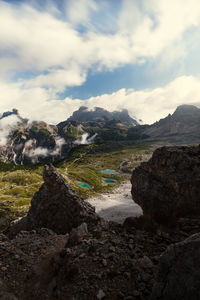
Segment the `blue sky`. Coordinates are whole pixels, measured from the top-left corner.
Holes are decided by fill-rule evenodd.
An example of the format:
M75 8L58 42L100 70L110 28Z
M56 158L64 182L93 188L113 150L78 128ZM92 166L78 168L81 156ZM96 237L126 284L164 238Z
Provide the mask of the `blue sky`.
M40 119L48 122L55 123L65 119L76 109L81 105L86 105L90 108L100 106L110 110L127 108L132 116L142 119L146 123L151 123L173 112L178 105L187 103L200 106L200 4L199 0L184 1L180 0L104 0L100 1L92 0L47 0L43 1L31 0L24 0L0 1L0 112L17 107L24 116L33 119Z

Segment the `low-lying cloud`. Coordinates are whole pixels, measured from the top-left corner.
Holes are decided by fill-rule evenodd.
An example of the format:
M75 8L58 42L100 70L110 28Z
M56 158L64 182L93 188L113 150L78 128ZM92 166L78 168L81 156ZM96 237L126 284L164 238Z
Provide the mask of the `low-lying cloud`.
M54 156L61 155L62 146L65 144L65 140L59 136L55 138L56 145L54 149L50 149L42 147L35 147L35 142L36 141L32 140L27 141L25 148L25 155L31 158L33 163L37 162L39 157L43 157L42 158Z
M6 117L0 120L0 146L5 146L7 142L8 137L11 130L11 129L14 130L20 122L19 118L15 115L11 115L11 116Z
M77 139L74 143L74 144L81 145L86 145L93 144L95 139L97 135L97 133L96 133L92 136L90 138L88 133L84 133L81 137L82 138Z
M48 123L56 124L67 119L76 110L81 106L86 106L91 109L97 106L102 107L110 111L119 110L126 108L133 118L142 119L144 123L152 123L164 117L175 110L178 105L185 104L193 104L199 106L200 104L200 79L193 76L180 76L165 86L152 89L140 90L137 91L133 89L121 89L111 94L104 94L96 97L92 97L86 100L66 98L63 100L56 99L51 101L47 90L39 88L22 90L15 85L6 84L0 85L0 110L1 112L9 110L17 106L18 109L22 116L34 120L42 120ZM7 103L3 99L10 99Z

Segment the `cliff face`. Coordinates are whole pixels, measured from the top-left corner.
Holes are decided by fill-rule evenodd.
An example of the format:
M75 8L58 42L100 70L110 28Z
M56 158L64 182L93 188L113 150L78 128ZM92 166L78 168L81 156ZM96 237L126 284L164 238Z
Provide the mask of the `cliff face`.
M133 171L131 180L132 186L132 194L134 201L142 207L144 214L149 216L157 222L167 224L179 217L192 214L200 214L200 146L191 146L189 147L183 146L181 147L164 147L157 149L154 153L152 158L147 162L142 164Z

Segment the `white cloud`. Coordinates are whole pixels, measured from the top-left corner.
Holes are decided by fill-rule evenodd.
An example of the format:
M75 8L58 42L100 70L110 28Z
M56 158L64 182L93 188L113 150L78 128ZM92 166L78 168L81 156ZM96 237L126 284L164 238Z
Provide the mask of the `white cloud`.
M131 115L143 120L146 123L152 123L164 117L175 110L178 105L185 104L189 104L200 105L200 79L192 76L182 76L177 78L165 86L153 89L136 91L132 89L129 90L121 89L111 94L104 94L96 97L92 97L86 100L67 98L63 100L52 100L52 95L49 90L49 94L45 89L39 88L21 89L20 86L0 83L0 110L1 112L9 110L15 107L17 108L23 117L27 117L33 120L41 120L55 124L66 119L77 109L82 105L92 108L99 106L104 108L110 111L123 109L124 108L128 109ZM6 98L10 100L8 102L4 101Z
M31 158L33 163L34 163L38 162L38 158L41 157L47 157L52 156L61 155L61 151L62 147L65 143L65 140L59 136L58 135L55 139L56 145L54 149L52 150L42 147L35 147L35 141L31 140L27 141L26 144L26 148L25 152L26 156L30 157Z
M65 119L76 109L81 105L88 105L89 107L100 106L110 110L125 108L129 109L132 114L146 122L152 122L172 111L178 105L182 103L199 103L199 79L191 76L181 76L164 87L151 90L138 91L122 89L110 95L102 95L88 99L84 102L80 99L73 100L69 98L59 101L59 92L63 92L68 86L77 86L83 84L87 77L88 70L95 67L98 72L103 68L112 70L122 65L129 64L143 63L148 59L159 59L157 70L165 71L175 61L184 60L188 46L183 37L184 33L189 29L200 26L200 4L199 0L184 1L180 0L144 0L138 1L124 0L122 10L119 15L118 26L114 33L100 33L96 28L88 26L86 31L81 34L76 29L78 24L86 24L91 21L92 13L97 13L101 3L93 0L66 1L66 11L68 19L60 18L58 6L49 0L49 10L38 10L27 4L13 5L0 0L0 18L1 22L0 33L0 111L10 110L14 107L18 108L22 115L29 118L55 123ZM13 83L10 78L14 78Z
M109 69L113 69L121 65L139 63L145 59L158 57L166 48L175 46L177 50L180 44L182 51L178 51L179 55L183 56L185 52L182 36L187 29L200 24L200 2L196 0L186 1L177 0L161 1L153 0L136 2L129 0L124 0L122 10L119 17L119 26L114 34L106 34L100 33L94 28L90 28L84 33L80 34L73 25L82 22L89 21L91 13L97 10L100 4L92 0L82 0L74 1L68 0L66 6L68 17L68 21L59 18L58 7L53 8L53 1L50 1L51 10L39 11L27 4L13 5L0 1L0 17L1 21L0 34L1 69L0 76L5 79L6 73L9 78L15 74L19 79L22 72L31 72L31 78L23 80L24 85L36 87L46 86L54 89L58 92L69 86L81 85L86 80L88 71L94 64L99 71L103 67ZM166 58L173 60L177 59L177 54L172 50L165 52Z
M98 10L98 6L96 2L93 0L75 0L77 1L72 0L68 0L65 2L65 6L66 14L68 17L69 21L73 23L74 24L87 24L90 18L90 14L92 11L96 11Z
M10 132L11 128L15 128L20 121L18 117L15 115L11 115L9 116L4 118L0 120L0 146L4 146L6 144L8 136Z

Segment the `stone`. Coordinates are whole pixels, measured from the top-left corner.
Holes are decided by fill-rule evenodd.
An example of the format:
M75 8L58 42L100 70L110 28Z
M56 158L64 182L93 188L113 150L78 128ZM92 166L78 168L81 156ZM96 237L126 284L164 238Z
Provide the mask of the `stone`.
M199 215L200 213L200 145L196 146L161 147L155 150L151 159L147 162L143 163L138 167L133 170L131 181L132 185L132 196L134 201L142 207L144 215L149 217L157 223L169 226L173 226L176 222L178 218L186 216Z
M124 173L131 173L130 169L129 171L130 162L127 160L123 161L122 161L120 165L120 171Z
M54 231L55 233L60 234L69 233L72 229L77 227L83 223L86 222L88 226L95 226L100 219L95 212L95 208L90 204L77 195L75 191L66 183L62 175L50 164L44 168L43 175L44 182L37 193L36 192L31 201L31 206L26 216L11 225L5 232L11 238L22 230L31 230L44 227Z
M199 290L200 282L200 233L193 235L184 241L182 242L170 245L161 257L160 259L159 268L155 284L152 291L151 300L159 300L157 299L168 300L177 299L186 300L190 299L195 300L200 300L200 288Z
M70 232L68 241L66 246L69 247L71 247L77 244L83 239L88 236L88 231L87 224L85 223L83 223L75 229L71 229L73 230Z
M106 267L107 265L107 261L108 260L104 259L102 261L103 266Z
M97 299L102 300L100 299L104 299L106 295L102 289L101 288L98 292L97 297Z

